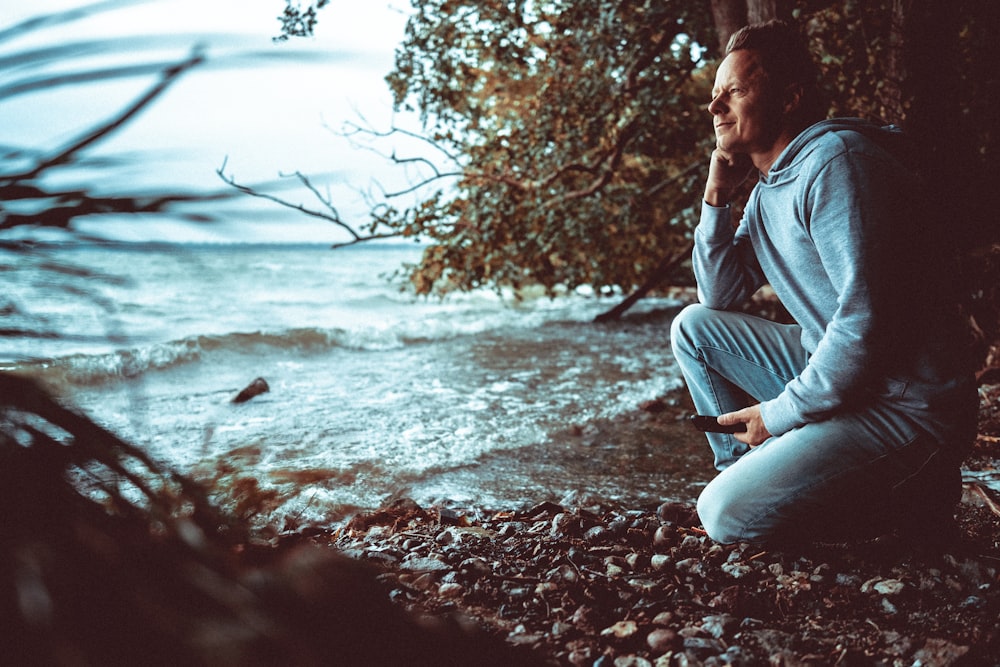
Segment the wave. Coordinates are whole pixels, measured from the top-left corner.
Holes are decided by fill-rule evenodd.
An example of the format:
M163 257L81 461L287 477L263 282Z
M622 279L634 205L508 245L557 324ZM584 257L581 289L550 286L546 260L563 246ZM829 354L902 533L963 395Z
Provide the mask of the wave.
M439 343L472 336L499 335L505 331L535 329L542 336L551 336L552 325L578 325L591 322L594 315L606 305L594 299L574 298L555 300L541 299L512 306L492 298L468 296L445 304L398 304L387 298L369 297L367 314L357 307L351 325L327 327L293 327L285 329L194 334L165 342L143 342L116 349L109 347L99 351L87 350L46 358L0 364L0 369L28 373L67 391L140 378L148 373L164 372L209 361L228 362L227 356L267 356L291 352L300 355L324 354L334 350L362 353L399 349L414 345ZM575 336L560 326L556 337Z
M342 349L356 352L381 351L482 333L485 328L481 318L464 323L448 317L435 321L417 318L390 326L378 325L362 325L351 329L308 327L277 331L236 332L194 335L167 342L146 344L108 352L71 354L60 357L32 360L3 364L2 370L25 373L41 378L51 385L67 388L98 387L106 383L137 379L149 373L167 371L220 358L226 355L262 355L289 352L307 355L325 353L335 349Z
M335 348L349 348L361 350L396 348L407 343L395 335L381 335L377 332L362 333L343 329L302 328L283 332L236 332L218 335L196 335L169 342L152 344L98 354L73 354L58 358L28 361L6 366L6 370L34 375L53 385L69 387L96 387L106 383L139 378L147 373L165 371L206 361L211 357L229 354L258 354L262 352L294 351L306 354L323 352Z

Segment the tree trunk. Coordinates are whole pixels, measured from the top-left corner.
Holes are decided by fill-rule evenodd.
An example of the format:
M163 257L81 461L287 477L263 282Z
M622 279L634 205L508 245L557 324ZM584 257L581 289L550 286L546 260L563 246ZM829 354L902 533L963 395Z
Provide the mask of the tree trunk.
M775 19L787 20L791 18L792 6L792 0L711 0L712 15L719 41L720 53L723 53L730 37L735 31L748 24L760 23Z
M788 0L748 0L747 5L747 23L761 23L775 19L780 19L787 20L791 18L791 2Z
M747 23L747 5L746 0L711 0L712 14L719 41L719 52L724 54L730 35Z

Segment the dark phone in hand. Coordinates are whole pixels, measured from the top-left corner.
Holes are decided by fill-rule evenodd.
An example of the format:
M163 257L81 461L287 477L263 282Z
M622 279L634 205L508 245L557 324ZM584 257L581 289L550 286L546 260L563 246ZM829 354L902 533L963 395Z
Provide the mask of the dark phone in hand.
M746 431L746 423L738 423L734 425L722 425L718 423L717 418L713 416L697 415L692 415L690 418L691 423L699 430L705 432L734 433Z

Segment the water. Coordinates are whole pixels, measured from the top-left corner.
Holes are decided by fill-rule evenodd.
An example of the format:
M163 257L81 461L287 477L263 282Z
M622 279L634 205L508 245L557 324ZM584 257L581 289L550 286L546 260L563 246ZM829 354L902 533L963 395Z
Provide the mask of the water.
M322 246L234 245L83 246L4 251L0 328L5 332L0 368L35 374L97 421L176 469L216 484L223 498L240 478L252 478L277 496L270 520L287 515L318 522L407 495L424 504L446 502L497 508L519 507L540 500L639 503L692 499L711 474L706 445L681 424L653 429L638 404L677 390L682 384L669 350L669 324L680 303L669 298L643 300L620 323L594 324L593 318L617 302L579 293L553 299L527 294L521 302L486 291L439 300L414 297L388 275L419 256L419 246L382 245L330 250ZM270 391L240 405L230 399L258 375L269 383Z

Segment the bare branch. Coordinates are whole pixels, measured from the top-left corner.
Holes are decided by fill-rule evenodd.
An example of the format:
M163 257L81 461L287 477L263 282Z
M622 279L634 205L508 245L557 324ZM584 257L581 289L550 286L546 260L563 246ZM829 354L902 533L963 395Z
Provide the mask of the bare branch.
M546 201L542 206L549 206L553 204L587 197L593 194L605 186L611 179L620 164L626 146L637 133L639 123L639 119L632 119L619 134L611 151L604 159L604 164L598 177L585 187L561 194ZM566 169L561 170L564 174Z
M631 294L611 310L602 313L595 317L594 322L605 322L619 319L621 315L655 288L666 281L677 268L689 257L693 247L693 243L689 243L680 251L664 258L660 262L653 270L645 282Z
M331 198L323 196L309 178L299 172L294 174L299 180L326 208L327 212L319 210L308 208L302 204L295 204L287 200L239 183L232 177L225 174L228 157L216 171L217 175L227 184L244 194L270 201L280 206L294 210L307 216L331 222L345 231L351 236L351 241L332 244L333 248L345 247L359 243L402 236L401 232L370 234L363 234L341 218L339 213L332 203Z
M699 160L690 165L673 177L664 180L658 183L646 191L646 196L651 196L674 184L702 168L704 166L703 161Z
M425 187L438 180L449 178L454 178L464 176L463 172L449 172L447 173L439 173L431 177L425 179L409 187L402 190L391 192L385 192L383 189L383 196L387 199L391 199L410 194Z
M397 135L405 136L427 144L456 164L462 165L460 158L446 150L438 141L425 135L391 125L388 130L380 131L375 129L360 112L354 111L365 124L366 128L354 123L345 123L346 127L352 130L348 132L338 131L326 126L329 131L344 138L351 139L354 135L363 134L375 138L387 138Z

